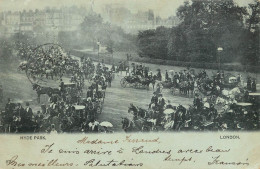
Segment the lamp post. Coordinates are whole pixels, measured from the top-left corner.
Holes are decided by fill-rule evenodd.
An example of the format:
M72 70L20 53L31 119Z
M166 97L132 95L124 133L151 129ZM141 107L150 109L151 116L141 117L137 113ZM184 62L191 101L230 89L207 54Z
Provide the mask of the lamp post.
M218 68L220 71L220 54L223 50L223 48L222 47L218 47L217 49L218 53Z
M97 42L98 48L98 63L100 61L99 54L100 46L100 42Z

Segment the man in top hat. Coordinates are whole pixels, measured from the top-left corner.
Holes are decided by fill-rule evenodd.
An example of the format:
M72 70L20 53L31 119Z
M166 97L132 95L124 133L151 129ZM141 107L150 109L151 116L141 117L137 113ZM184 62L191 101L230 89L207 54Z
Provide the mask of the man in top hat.
M165 81L168 81L169 79L168 71L166 69L165 76Z
M5 112L7 113L11 113L12 109L11 100L12 99L8 98L7 103L5 107Z
M165 100L162 96L162 94L157 95L159 96L158 100L158 104L160 111L163 111L164 105L166 104Z
M32 120L33 112L29 105L29 102L26 102L26 106L25 111L26 120L30 120L31 121Z
M25 111L21 104L19 103L18 102L18 106L16 110L15 115L17 119L17 121L22 122L23 122L26 117L25 115Z
M87 96L85 97L93 99L93 90L90 86L87 91Z
M162 79L162 77L160 69L158 69L157 76L158 80L161 81Z
M198 94L196 92L195 97L193 103L196 108L199 109L201 108L201 101Z
M158 101L158 98L156 92L154 92L152 98L151 97L151 101L150 105L153 103L157 105Z

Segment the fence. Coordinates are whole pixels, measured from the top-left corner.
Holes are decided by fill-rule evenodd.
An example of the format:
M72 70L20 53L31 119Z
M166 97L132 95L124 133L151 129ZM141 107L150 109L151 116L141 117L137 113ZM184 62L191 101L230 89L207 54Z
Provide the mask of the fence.
M138 62L142 62L154 64L167 65L173 66L188 67L196 68L209 69L215 69L213 70L219 69L219 65L216 63L198 62L187 62L168 60L155 59L147 58L135 58L134 61ZM233 71L238 71L243 72L243 71L247 72L258 73L260 72L260 66L241 65L233 65L221 64L220 66L220 70Z
M152 64L167 65L173 66L188 67L196 68L209 69L215 69L213 70L219 69L219 65L217 63L197 62L187 62L168 60L157 59L145 58L135 57L131 60L137 62L151 63ZM98 56L94 54L90 54L79 51L72 50L71 55L80 56L90 57L93 61L99 61L103 60L105 64L110 64L114 63L116 65L121 61L126 61L123 59L113 58L113 60L111 56L109 56L102 54L100 54L99 58ZM233 65L221 64L220 66L220 70L233 71L246 72L259 73L260 71L260 66L240 65Z

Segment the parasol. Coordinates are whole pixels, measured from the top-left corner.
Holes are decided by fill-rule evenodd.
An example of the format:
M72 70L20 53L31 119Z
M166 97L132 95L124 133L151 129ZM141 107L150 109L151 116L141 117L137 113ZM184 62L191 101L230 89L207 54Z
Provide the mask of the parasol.
M20 104L28 102L32 102L34 100L25 100L15 99L11 102L16 103L22 103Z
M237 105L242 106L251 106L252 104L253 103L240 102L241 103L237 103Z
M110 122L106 121L104 121L100 123L100 126L107 127L113 127L113 126Z
M166 114L171 114L176 112L174 110L169 108L170 109L165 109L163 113Z
M222 90L222 94L226 96L230 95L229 94L229 91L225 90Z
M249 93L250 96L260 96L260 93Z
M74 105L75 109L76 110L81 110L85 109L85 106L81 105Z
M203 126L206 127L211 125L215 123L213 122L207 121L203 123Z

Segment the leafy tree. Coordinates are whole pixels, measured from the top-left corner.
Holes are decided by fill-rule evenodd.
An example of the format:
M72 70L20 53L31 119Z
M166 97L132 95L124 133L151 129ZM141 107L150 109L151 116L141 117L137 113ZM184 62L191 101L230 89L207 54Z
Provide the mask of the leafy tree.
M249 4L248 9L248 13L246 21L247 25L247 29L244 33L243 40L244 43L242 44L244 49L243 54L243 56L240 63L253 65L258 65L260 60L259 58L260 54L259 48L260 46L260 41L259 37L260 29L259 31L260 15L260 2L256 0L254 2L254 3Z
M244 28L243 19L246 14L246 10L244 7L240 7L231 0L219 1L210 0L200 1L192 0L192 3L185 2L184 5L180 6L177 11L177 15L183 22L178 26L183 28L183 32L187 33L187 42L186 46L189 56L187 57L189 60L204 61L208 62L211 61L216 61L217 55L216 49L220 46L224 49L222 54L223 58L222 61L227 62L236 60L238 56L241 52L238 47L240 46L240 38Z
M98 41L98 37L97 37L102 26L103 22L103 20L101 16L95 13L90 13L92 14L87 15L84 20L82 24L80 25L82 33L82 35L86 35L83 37L85 38L85 42L88 43L92 44L92 45L94 49L97 41Z
M160 59L167 59L168 55L167 56L168 51L167 46L168 45L170 29L163 27L159 27L155 30L151 30L141 31L138 33L138 53L140 57L148 57Z

